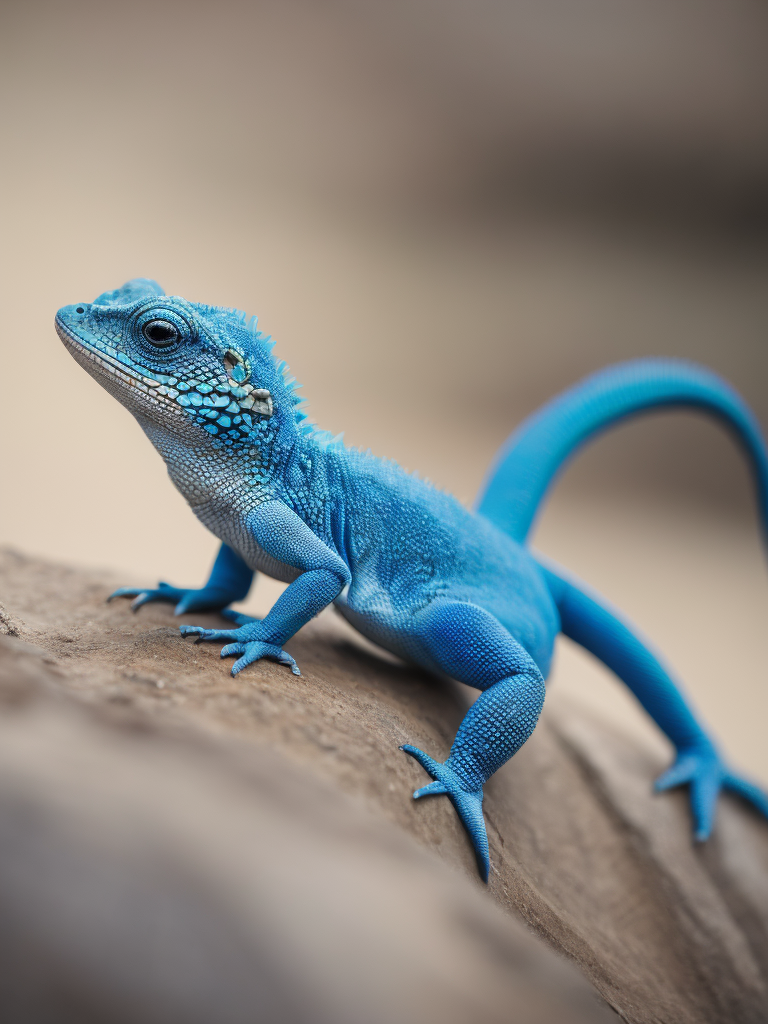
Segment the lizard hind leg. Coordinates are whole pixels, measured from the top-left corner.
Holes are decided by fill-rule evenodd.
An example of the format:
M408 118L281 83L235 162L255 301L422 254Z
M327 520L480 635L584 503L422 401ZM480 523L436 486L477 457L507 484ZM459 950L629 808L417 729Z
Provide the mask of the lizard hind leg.
M445 793L451 800L473 844L481 876L487 881L490 866L487 834L482 812L483 786L490 776L516 753L532 733L542 708L544 697L544 680L533 659L500 623L488 612L476 605L447 601L434 604L416 618L422 663L483 691L461 723L447 760L442 764L409 743L401 748L420 764L436 781L414 792L414 798Z
M597 657L627 685L642 706L676 747L676 762L656 781L656 789L660 791L683 785L688 785L695 837L698 842L708 838L714 826L718 797L722 790L733 792L747 801L763 815L768 817L768 794L754 783L731 770L696 715L684 694L662 661L625 621L605 602L583 585L572 580L563 571L551 564L540 562L560 614L563 633Z

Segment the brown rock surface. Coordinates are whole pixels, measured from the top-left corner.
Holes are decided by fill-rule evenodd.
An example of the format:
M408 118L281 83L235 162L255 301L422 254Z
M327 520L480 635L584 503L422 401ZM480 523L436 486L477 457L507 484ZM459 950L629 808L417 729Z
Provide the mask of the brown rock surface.
M148 605L135 617L124 602L103 603L118 581L105 573L65 568L4 551L0 559L0 899L1 995L14 1021L404 1021L599 1021L613 1017L548 945L572 960L624 1019L634 1022L754 1022L768 1020L768 826L731 798L722 800L716 836L704 847L693 847L684 793L652 796L651 781L663 766L658 752L620 735L577 705L552 702L529 744L487 785L486 810L494 869L487 892L476 876L473 854L448 800L410 801L424 772L397 748L407 740L443 758L469 699L468 692L402 666L364 644L331 612L324 613L288 644L304 675L263 661L232 680L215 647L183 641L169 606ZM215 622L216 616L188 616L188 621Z

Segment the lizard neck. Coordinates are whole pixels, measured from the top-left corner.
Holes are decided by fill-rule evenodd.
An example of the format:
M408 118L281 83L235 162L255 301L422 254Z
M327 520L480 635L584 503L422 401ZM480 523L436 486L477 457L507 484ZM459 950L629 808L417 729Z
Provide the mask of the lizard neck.
M207 435L192 425L187 431L169 430L155 423L140 420L140 424L165 463L172 481L199 517L204 508L212 504L245 512L267 496L268 475L265 471L259 448L254 445L244 446L238 450L216 448Z

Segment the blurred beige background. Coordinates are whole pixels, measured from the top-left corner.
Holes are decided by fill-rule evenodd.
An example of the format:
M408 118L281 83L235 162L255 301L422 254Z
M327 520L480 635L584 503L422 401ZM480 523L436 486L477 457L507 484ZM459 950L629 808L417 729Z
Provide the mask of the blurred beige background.
M702 360L732 379L767 423L768 10L748 0L539 0L360 3L6 3L1 7L2 154L2 473L0 541L60 560L119 567L127 581L199 583L217 547L167 481L163 466L131 418L70 359L52 331L54 311L138 275L154 276L170 293L256 312L303 384L317 422L425 474L470 502L493 452L518 421L555 391L607 362L648 353ZM691 416L667 415L623 428L597 444L567 471L542 521L536 543L613 599L665 652L734 759L767 781L768 582L747 475L737 450L718 429ZM639 730L649 730L619 684L564 642L552 695L572 689ZM264 580L248 603L263 608L276 586Z

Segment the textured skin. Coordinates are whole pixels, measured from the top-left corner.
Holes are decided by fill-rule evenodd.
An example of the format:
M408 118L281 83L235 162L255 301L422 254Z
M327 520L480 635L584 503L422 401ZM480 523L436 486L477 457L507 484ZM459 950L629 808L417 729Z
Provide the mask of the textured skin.
M752 459L763 511L767 503L768 459L755 419L734 392L707 370L672 361L642 361L603 371L555 400L521 427L499 454L475 513L393 463L347 447L308 423L286 365L273 359L271 342L240 312L165 296L157 283L138 278L88 304L64 307L56 316L57 332L77 361L132 413L166 462L171 479L222 546L208 581L201 589L181 589L162 583L155 589L121 588L114 596L134 597L134 609L148 601L172 601L177 612L218 608L234 625L224 631L181 625L181 634L223 643L222 656L236 656L232 675L264 656L300 670L282 647L300 628L330 602L364 635L397 655L482 691L460 726L447 760L441 763L409 744L403 747L434 779L413 797L444 794L452 801L472 840L482 877L487 880L490 863L482 809L483 785L527 740L538 720L555 639L560 630L592 652L623 680L676 747L678 758L656 787L689 784L696 837L704 839L712 830L717 796L722 787L736 791L768 816L768 799L756 786L731 772L662 663L615 612L560 570L533 556L523 544L538 507L561 464L584 442L619 419L657 406L695 405L725 420ZM265 618L258 621L226 607L245 597L257 570L290 584Z

